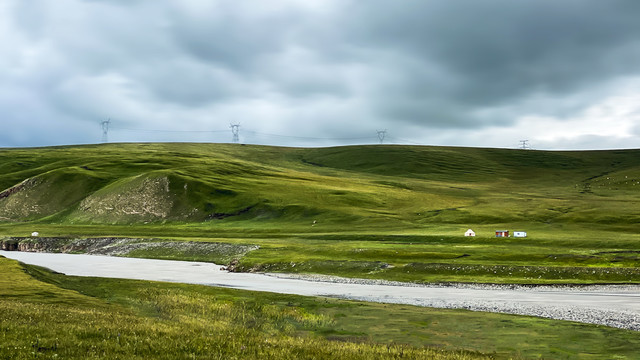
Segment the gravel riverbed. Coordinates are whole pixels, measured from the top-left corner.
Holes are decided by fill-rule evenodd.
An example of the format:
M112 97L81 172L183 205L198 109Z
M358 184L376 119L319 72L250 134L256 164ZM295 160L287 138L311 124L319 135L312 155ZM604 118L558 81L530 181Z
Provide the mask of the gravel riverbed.
M519 301L517 297L510 301L460 297L456 300L449 299L445 300L434 298L414 299L401 303L428 307L464 309L475 311L493 312L532 316L596 324L625 329L640 331L640 314L636 311L613 308L607 309L600 306L585 306L562 302L546 302L542 304ZM315 282L326 282L340 284L380 285L405 288L409 287L431 289L438 288L467 289L500 292L522 292L542 296L554 294L584 294L596 297L604 295L636 298L640 305L640 285L521 285L448 283L436 284L420 284L381 280L347 278L327 275L291 274L269 273L268 276L279 278L294 279ZM351 299L378 302L385 302L377 296L364 297L356 296Z
M377 280L355 279L321 275L234 273L221 270L221 266L212 263L128 258L109 256L69 254L34 253L11 251L0 251L0 255L27 263L46 267L68 275L120 278L187 283L308 296L322 296L375 302L413 305L442 308L453 308L533 316L595 324L640 331L640 285L549 286L455 284L444 284L426 285Z

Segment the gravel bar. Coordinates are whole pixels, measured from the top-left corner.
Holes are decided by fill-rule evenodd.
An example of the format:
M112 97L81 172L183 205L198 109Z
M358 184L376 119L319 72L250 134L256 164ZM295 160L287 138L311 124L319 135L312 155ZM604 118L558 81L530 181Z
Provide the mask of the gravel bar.
M550 302L542 305L519 302L516 297L513 302L475 299L444 300L432 299L412 299L401 304L440 308L460 309L531 316L595 324L631 330L640 331L640 316L637 312L618 309L605 309L598 307L567 305ZM278 278L295 279L314 282L325 282L343 284L378 285L404 287L417 287L430 289L439 288L472 289L477 290L526 292L539 294L552 293L566 293L601 294L619 294L636 297L640 304L640 285L620 285L616 284L598 285L530 285L508 284L478 284L456 283L422 284L372 279L347 278L334 276L315 274L293 274L269 273L265 275ZM378 302L386 302L376 297L363 297L355 296L350 299Z

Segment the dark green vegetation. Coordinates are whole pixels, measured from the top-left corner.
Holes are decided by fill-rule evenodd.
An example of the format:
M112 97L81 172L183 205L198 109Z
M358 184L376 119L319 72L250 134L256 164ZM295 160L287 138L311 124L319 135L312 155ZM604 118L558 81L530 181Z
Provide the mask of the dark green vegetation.
M41 358L136 358L269 359L273 358L326 359L424 358L429 359L539 358L634 359L640 340L636 332L598 326L509 315L478 313L460 310L427 309L413 306L378 304L253 292L201 286L111 279L68 277L31 266L20 266L16 261L0 258L0 358L22 359Z
M82 237L110 236L199 241L260 246L239 258L238 270L306 272L424 282L585 283L640 283L640 239L636 225L640 219L640 150L554 152L490 149L394 146L366 146L308 149L212 144L118 144L48 148L0 150L0 189L7 189L0 193L0 236L26 236L36 229L44 236ZM195 259L201 257L156 247L136 250L128 256ZM492 237L495 229L527 230L529 238L499 239ZM469 228L476 230L478 238L466 238L461 235ZM223 258L211 253L210 260Z

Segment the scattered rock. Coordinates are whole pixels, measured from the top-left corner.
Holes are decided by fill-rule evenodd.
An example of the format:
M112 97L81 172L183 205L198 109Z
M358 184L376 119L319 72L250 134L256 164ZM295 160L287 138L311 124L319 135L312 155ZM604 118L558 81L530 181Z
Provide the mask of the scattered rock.
M239 264L239 260L237 259L233 259L229 264L227 267L222 267L222 270L225 270L231 272L236 272Z

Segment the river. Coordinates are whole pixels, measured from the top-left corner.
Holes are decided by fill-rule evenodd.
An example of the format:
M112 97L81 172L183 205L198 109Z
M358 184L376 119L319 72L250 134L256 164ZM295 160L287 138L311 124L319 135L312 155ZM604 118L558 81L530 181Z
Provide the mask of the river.
M640 331L640 286L609 285L578 287L553 286L519 287L485 285L457 286L425 286L389 284L381 284L369 281L357 281L345 279L334 279L330 281L315 281L272 274L244 273L230 273L221 269L220 265L210 263L114 257L93 255L0 251L0 255L29 264L42 266L67 275L134 279L196 284L309 296L324 296L366 301L444 308L455 308L536 316L598 324Z

